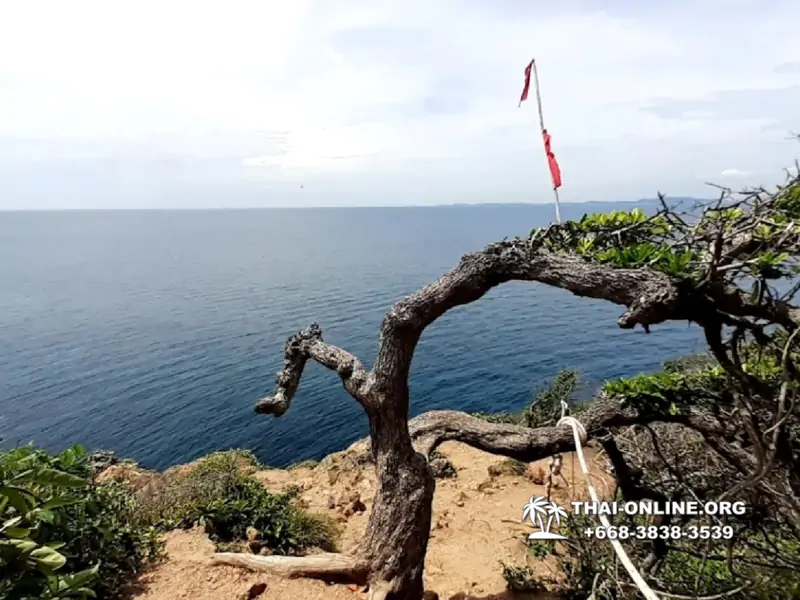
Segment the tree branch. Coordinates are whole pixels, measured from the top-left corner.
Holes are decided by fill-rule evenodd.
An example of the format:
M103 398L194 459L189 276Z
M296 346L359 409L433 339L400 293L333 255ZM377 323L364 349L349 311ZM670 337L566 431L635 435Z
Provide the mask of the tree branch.
M365 391L367 373L357 357L335 346L328 344L322 340L322 329L315 323L291 337L286 342L284 353L284 368L276 375L276 389L274 395L265 397L258 401L255 408L256 413L270 414L278 418L287 411L296 392L307 360L311 359L338 373L341 378L345 389L369 411L369 406Z
M438 410L423 413L409 421L409 431L416 449L426 456L445 441L458 441L489 453L505 456L526 462L533 462L556 454L574 450L574 440L570 427L546 427L532 428L511 424L493 423L460 411ZM579 414L579 419L584 426L590 439L604 433L609 428L656 422L668 422L681 424L709 435L720 436L725 434L724 425L711 415L697 411L676 415L657 412L647 412L632 406L623 406L612 398L600 397ZM352 445L348 450L357 453L365 452L369 447L369 439L365 438Z
M290 578L306 577L330 580L341 578L359 583L365 583L367 572L367 566L348 555L336 553L326 553L301 557L283 556L262 556L240 553L215 553L210 560L213 565L227 565L243 567L255 571L261 571L273 573Z
M710 286L706 290L718 309L730 315L741 317L748 317L779 324L790 332L797 328L794 305L782 300L772 300L764 297L757 303L747 301L745 293L735 287L715 284Z
M663 273L646 268L622 269L589 262L580 257L554 253L538 247L529 240L513 240L493 244L481 251L464 256L456 267L435 281L395 304L384 318L381 331L381 342L373 373L380 377L386 377L397 385L407 378L414 349L423 330L450 309L476 301L497 285L511 281L535 281L567 290L578 296L603 299L628 308L618 320L620 328L632 328L639 324L645 328L672 319L685 320L691 316L693 303L677 281Z

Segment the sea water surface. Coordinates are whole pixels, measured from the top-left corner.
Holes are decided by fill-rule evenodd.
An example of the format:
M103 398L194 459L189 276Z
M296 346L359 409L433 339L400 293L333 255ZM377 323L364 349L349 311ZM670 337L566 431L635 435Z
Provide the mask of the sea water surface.
M322 326L325 339L355 353L369 366L376 352L380 320L391 304L453 267L462 255L505 237L523 236L554 218L551 205L485 205L437 207L180 211L97 211L0 213L0 446L32 443L56 450L78 442L90 449L111 449L155 469L187 461L216 450L234 447L251 448L264 462L277 466L338 451L367 433L366 417L342 389L336 375L310 362L290 411L279 419L253 414L254 401L272 390L286 337L315 321ZM472 411L517 410L529 402L532 390L565 367L578 368L591 383L654 369L664 360L701 348L699 331L683 323L654 326L652 335L618 329L615 322L623 308L537 284L512 282L496 289L474 304L452 310L425 331L415 356L411 375L412 413L444 408ZM565 219L613 206L564 205Z

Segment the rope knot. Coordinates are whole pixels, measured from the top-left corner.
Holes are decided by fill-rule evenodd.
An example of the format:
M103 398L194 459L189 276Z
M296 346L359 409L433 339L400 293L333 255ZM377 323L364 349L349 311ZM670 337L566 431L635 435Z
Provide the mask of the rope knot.
M577 433L582 445L587 443L588 439L588 435L583 425L575 418L567 415L569 408L568 404L563 400L561 400L561 417L555 426L559 427L565 425L571 427L575 433Z
M586 444L588 440L588 435L586 430L582 424L576 418L569 416L565 416L558 421L557 426L565 425L570 427L577 432L580 439L581 444Z

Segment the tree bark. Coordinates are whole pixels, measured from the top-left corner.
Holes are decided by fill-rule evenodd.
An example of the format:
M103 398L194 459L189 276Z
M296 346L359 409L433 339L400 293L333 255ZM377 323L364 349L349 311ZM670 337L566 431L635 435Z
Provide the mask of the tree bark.
M333 572L368 582L376 599L419 600L423 593L423 570L430 529L434 480L424 456L444 440L458 440L487 451L529 461L574 449L570 428L533 429L488 423L456 411L437 411L415 418L409 430L409 372L416 345L425 328L450 309L476 301L493 288L507 281L536 281L570 291L575 295L603 299L627 308L617 322L621 328L647 327L671 319L695 319L698 306L705 306L675 280L651 269L621 269L589 263L578 257L548 252L525 239L492 244L482 251L464 256L456 268L393 306L382 322L378 354L370 373L355 356L323 341L321 328L315 324L288 339L284 354L284 368L277 374L275 395L258 400L256 412L280 416L286 412L298 387L306 362L311 359L338 373L347 392L366 410L370 426L369 449L377 471L378 486L365 535L354 555L341 561L295 558L261 557L235 558L221 554L216 561L261 569L328 578ZM647 415L607 400L591 408L584 423L590 435L604 428L654 420L655 415ZM730 303L741 313L748 308L737 298ZM698 424L708 427L722 426L698 418Z

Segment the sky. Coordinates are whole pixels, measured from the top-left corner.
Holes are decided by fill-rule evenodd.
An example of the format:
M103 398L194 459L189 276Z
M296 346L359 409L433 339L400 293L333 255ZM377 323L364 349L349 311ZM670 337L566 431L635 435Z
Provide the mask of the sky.
M414 205L490 202L552 202L552 191L540 134L534 93L518 108L525 66L535 56L539 71L545 123L563 174L563 202L633 200L657 194L709 197L708 182L735 187L778 184L800 154L800 143L790 135L800 132L800 4L794 0L433 0L236 0L216 1L0 0L0 209L253 207L260 206Z

